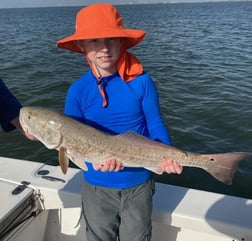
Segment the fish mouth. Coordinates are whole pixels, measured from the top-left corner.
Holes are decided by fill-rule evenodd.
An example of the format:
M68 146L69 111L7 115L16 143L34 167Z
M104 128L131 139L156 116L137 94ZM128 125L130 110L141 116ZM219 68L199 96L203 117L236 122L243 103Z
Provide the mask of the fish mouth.
M24 132L27 132L28 130L28 128L23 119L23 117L21 114L19 117L19 122Z

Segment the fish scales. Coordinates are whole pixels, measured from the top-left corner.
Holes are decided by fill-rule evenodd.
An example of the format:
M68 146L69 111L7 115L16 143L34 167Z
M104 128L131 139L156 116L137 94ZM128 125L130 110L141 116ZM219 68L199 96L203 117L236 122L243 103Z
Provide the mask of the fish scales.
M131 131L123 134L115 135L111 135L84 124L64 115L46 108L36 107L22 107L20 113L20 122L24 130L28 131L40 141L49 149L55 149L59 151L59 161L63 172L67 172L68 158L83 170L87 170L85 161L93 163L102 164L108 160L115 159L121 162L123 166L134 167L143 167L158 174L163 174L160 166L160 162L165 159L170 159L176 161L182 166L197 167L203 169L219 180L227 184L231 184L234 173L240 160L252 155L252 152L236 152L216 154L204 154L188 152L165 144L160 142L151 140L148 138Z

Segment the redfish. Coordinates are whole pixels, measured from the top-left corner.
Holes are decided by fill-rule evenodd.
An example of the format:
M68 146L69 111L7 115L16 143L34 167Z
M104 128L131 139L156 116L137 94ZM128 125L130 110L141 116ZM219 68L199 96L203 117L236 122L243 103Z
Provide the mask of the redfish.
M158 174L163 174L160 166L160 162L165 159L170 159L177 162L183 166L202 168L218 180L228 185L232 184L232 180L239 162L242 159L252 155L252 152L236 152L216 154L203 154L190 152L183 150L155 141L131 131L123 134L112 135L84 124L64 115L46 108L36 107L23 107L20 112L20 122L24 130L32 134L49 149L55 149L59 151L59 161L63 173L67 172L68 165L70 160L83 170L87 170L87 166L85 165L85 161L98 164L102 164L108 160L115 159L121 162L124 167L142 167Z

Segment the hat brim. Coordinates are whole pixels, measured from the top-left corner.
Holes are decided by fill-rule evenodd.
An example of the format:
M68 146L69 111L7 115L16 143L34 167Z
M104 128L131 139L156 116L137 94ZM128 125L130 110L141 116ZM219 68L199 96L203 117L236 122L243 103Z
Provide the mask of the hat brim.
M88 29L86 29L80 32L76 32L72 35L69 36L62 39L57 42L57 46L58 48L62 48L76 52L83 53L83 52L75 43L76 40L94 39L105 38L116 38L118 37L125 38L125 48L127 49L132 47L138 44L144 38L145 34L146 33L142 30L133 29L121 28L103 28L98 31L92 28Z

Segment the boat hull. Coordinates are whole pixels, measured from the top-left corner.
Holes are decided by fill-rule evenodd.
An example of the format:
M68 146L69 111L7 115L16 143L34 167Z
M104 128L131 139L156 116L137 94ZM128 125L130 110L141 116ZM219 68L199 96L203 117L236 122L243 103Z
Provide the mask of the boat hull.
M4 194L0 198L0 202L5 204L4 210L11 210L15 214L15 209L19 207L25 193L32 193L35 203L31 211L35 214L24 221L19 225L8 232L1 240L7 241L54 241L58 240L65 241L85 240L85 223L83 218L79 221L81 210L81 201L80 192L81 188L82 174L80 169L70 168L66 176L62 174L59 166L46 165L42 163L33 162L22 160L0 157L0 184ZM156 183L156 191L154 196L153 217L153 241L185 241L192 240L196 241L209 240L221 241L232 240L238 241L243 240L252 240L252 200L180 187L160 183ZM28 184L24 191L19 194L13 195L12 193L14 189L21 185L22 181ZM6 222L7 216L2 215L2 222ZM2 204L0 214L4 213Z

